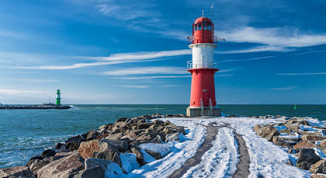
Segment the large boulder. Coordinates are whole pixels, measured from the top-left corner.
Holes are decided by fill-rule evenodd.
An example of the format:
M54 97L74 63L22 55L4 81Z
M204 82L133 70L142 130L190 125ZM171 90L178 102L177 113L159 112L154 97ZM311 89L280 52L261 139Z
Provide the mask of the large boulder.
M100 149L100 141L98 140L91 140L93 141L83 142L82 142L78 150L79 153L81 157L85 158L84 159L88 158L92 158L92 157L94 153L94 152L98 152Z
M316 141L325 140L326 138L326 137L319 135L305 135L301 137L302 140L306 140L314 142Z
M274 136L272 140L274 144L278 145L279 146L290 148L297 143L295 142L297 141L285 139L284 137L276 136Z
M314 149L301 149L298 156L297 161L296 167L297 165L297 167L305 170L309 170L311 165L312 165L321 159L319 157L315 152Z
M26 165L34 174L37 174L37 171L43 167L44 166L50 163L51 162L62 158L66 156L57 156L49 157L35 156L30 159Z
M84 169L84 159L77 153L75 153L69 156L52 162L44 166L39 170L38 169L37 176L39 178L45 178L52 177L61 178L68 177L72 175L73 175L79 171Z
M280 134L278 130L272 126L263 126L256 130L256 133L257 135L262 137L268 140L268 141L272 141L273 136L279 136Z
M88 178L105 178L106 172L109 173L113 166L114 168L115 166L115 170L111 170L111 172L115 175L123 174L121 169L120 166L113 162L108 160L102 159L96 159L92 158L90 159L86 159L85 162L85 169L79 172L78 173L75 177Z
M132 153L120 153L120 159L122 163L122 165L121 165L124 171L124 172L129 173L135 169L138 169L140 166L138 162L137 163L137 158L136 154Z
M326 174L326 160L320 160L318 161L314 164L312 165L309 171L314 174L321 173Z
M294 144L294 149L307 148L314 148L317 146L315 144L309 141L305 140L300 142L295 145Z
M66 147L66 149L71 150L69 151L77 150L79 147L81 143L81 142L85 141L85 138L83 136L79 135L72 137L65 141Z
M0 169L0 177L3 178L31 178L35 178L35 176L29 168L25 166L19 166L15 167L12 167Z

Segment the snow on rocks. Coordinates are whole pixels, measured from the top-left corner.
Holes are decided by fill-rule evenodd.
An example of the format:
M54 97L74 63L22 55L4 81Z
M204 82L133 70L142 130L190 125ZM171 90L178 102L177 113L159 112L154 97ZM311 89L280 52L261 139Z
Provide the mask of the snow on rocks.
M264 137L261 133L261 128L268 128L273 127L280 132L282 132L280 136L276 135L272 136L272 142L277 145L282 147L290 153L292 159L291 164L305 170L309 170L312 174L321 173L325 174L326 166L324 163L323 159L325 159L326 147L325 124L317 119L313 119L308 117L298 118L300 117L294 117L287 120L284 120L279 123L275 124L273 123L265 125L256 125L254 129L257 135L262 136L270 141L269 138ZM274 133L271 129L270 133L265 133L265 135L273 135Z

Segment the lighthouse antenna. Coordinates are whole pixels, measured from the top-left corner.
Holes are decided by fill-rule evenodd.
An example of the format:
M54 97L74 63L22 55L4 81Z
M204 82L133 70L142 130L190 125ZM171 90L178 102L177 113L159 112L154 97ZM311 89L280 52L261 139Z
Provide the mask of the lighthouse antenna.
M211 7L211 17L213 23L214 15L213 16L214 9L214 2L213 0Z
M202 17L204 17L204 8L202 11Z

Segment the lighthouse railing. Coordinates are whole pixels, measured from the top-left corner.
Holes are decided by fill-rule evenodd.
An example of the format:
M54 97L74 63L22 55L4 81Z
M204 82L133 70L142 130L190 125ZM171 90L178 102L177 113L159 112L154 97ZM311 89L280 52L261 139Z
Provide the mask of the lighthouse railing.
M205 63L193 64L193 61L187 61L187 70L191 69L202 68L211 68L218 69L218 65L217 61L213 61L213 63Z

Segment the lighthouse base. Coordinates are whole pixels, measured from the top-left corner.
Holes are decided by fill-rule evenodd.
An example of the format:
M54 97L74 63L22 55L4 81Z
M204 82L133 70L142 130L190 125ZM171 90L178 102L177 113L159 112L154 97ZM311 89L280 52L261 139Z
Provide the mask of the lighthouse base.
M221 108L217 107L213 108L206 107L202 108L196 108L188 107L187 110L187 116L190 117L207 116L221 116Z

